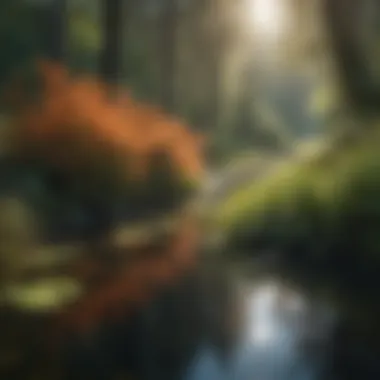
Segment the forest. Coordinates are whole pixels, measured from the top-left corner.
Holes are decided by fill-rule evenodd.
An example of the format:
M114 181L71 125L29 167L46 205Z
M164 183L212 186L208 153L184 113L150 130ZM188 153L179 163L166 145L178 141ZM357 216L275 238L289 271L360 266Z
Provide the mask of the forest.
M379 73L380 4L374 0L1 0L0 9L0 210L0 379L13 380L115 380L119 379L164 380L265 379L269 380L380 379L380 305L378 301L380 261L380 214L379 113L380 91ZM268 315L255 296L269 280L274 311ZM254 327L249 313L258 320L280 320Z

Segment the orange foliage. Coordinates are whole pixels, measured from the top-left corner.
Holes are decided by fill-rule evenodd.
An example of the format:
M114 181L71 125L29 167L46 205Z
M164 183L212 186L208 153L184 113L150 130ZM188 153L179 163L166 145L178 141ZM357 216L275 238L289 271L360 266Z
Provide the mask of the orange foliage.
M110 88L93 78L72 78L66 69L56 64L41 61L38 65L38 72L41 78L41 91L38 95L38 101L21 106L16 119L18 133L16 143L23 153L38 157L45 163L57 165L61 169L74 170L101 175L103 170L108 173L113 170L124 179L132 173L146 174L150 159L156 152L167 154L173 167L186 177L198 177L202 170L201 153L201 139L172 117L167 116L155 107L136 102L128 95L116 94L115 90ZM109 96L112 90L115 96Z
M116 94L112 89L92 78L72 78L66 69L56 64L40 62L38 67L42 85L35 102L20 102L21 106L16 116L16 145L19 153L34 158L39 158L42 162L70 172L77 170L97 176L114 172L126 180L135 173L144 175L148 171L151 157L156 153L165 153L174 167L186 178L198 178L202 171L201 148L201 139L190 131L177 120L164 114L157 108L137 102L127 95ZM193 266L196 260L197 230L193 221L183 220L178 233L162 250L154 255L138 255L133 264L128 263L110 278L103 279L102 284L85 296L75 305L64 312L60 319L64 326L71 326L76 330L82 331L96 326L107 318L130 311L148 301L161 289L175 283L176 279ZM95 276L100 265L91 265L84 277ZM92 258L92 264L96 264L96 258Z

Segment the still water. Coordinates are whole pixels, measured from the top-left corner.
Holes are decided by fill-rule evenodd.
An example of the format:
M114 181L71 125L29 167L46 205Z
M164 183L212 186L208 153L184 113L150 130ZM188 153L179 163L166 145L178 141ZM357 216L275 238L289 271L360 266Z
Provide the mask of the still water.
M241 333L227 360L219 356L217 351L208 341L201 344L195 357L184 375L183 380L309 380L321 380L329 377L329 341L336 316L326 305L322 305L305 297L300 292L274 280L267 280L253 286L243 285L242 307L239 312L243 315Z

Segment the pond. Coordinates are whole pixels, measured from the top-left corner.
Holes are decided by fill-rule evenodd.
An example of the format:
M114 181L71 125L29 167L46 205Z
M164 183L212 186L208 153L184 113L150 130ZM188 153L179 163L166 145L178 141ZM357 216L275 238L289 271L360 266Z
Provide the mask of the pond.
M225 268L212 262L213 271L219 275L225 269L233 275L220 278L207 268L204 275L195 274L183 279L175 290L156 300L145 309L133 315L100 325L89 333L69 335L61 353L63 378L72 380L88 378L106 380L115 379L116 374L132 373L136 379L191 380L315 380L334 379L331 375L333 333L337 323L337 314L333 308L305 289L300 288L278 275L269 274L259 264L253 269L246 264L235 269L230 261ZM38 333L25 336L31 349L29 362L25 364L21 378L32 373L30 363L39 368L42 357L34 349L34 339L41 340ZM35 289L30 288L27 293L15 295L29 298ZM42 302L51 295L43 293Z
M232 350L226 358L222 358L215 347L208 342L204 342L199 346L198 351L183 377L183 380L250 380L254 379L263 380L313 380L326 379L331 371L329 367L331 363L330 356L332 330L335 324L336 318L334 311L325 304L309 298L299 290L287 285L278 279L265 278L254 284L248 282L241 284L240 289L242 293L242 308L238 312L242 314L241 332Z

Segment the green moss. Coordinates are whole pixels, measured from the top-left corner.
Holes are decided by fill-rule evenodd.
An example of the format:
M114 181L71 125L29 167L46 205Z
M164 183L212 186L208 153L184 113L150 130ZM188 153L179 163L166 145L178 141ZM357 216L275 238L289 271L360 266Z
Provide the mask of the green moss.
M347 231L349 224L360 223L356 228L358 238L366 240L362 244L372 252L380 246L380 242L373 233L380 225L380 164L379 137L374 135L353 147L340 149L333 152L323 152L318 156L307 159L291 159L265 178L249 185L233 194L228 198L216 213L216 223L224 232L231 244L238 240L262 240L265 234L265 240L273 244L276 239L280 246L290 239L299 239L314 236L317 226L331 236L343 230ZM361 223L366 224L366 231L359 234ZM369 228L368 224L378 227Z

